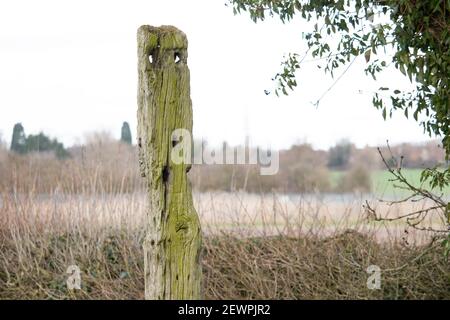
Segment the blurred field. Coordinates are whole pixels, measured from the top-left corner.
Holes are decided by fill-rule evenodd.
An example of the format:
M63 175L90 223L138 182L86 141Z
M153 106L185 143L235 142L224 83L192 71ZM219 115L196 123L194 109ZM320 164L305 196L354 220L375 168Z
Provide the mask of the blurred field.
M377 197L396 198L407 196L411 192L396 187L395 183L391 182L392 177L389 171L385 170L373 170L370 175L372 188L371 189L372 193ZM450 186L448 186L443 190L434 189L430 188L427 184L424 185L422 184L420 180L422 169L413 169L405 168L401 171L407 179L415 186L424 186L431 190L437 194L450 195ZM332 186L337 186L339 181L345 173L341 171L330 171L330 182Z
M392 177L391 177L389 172L385 170L380 171L376 171L372 173L372 177L374 188L374 192L379 195L398 196L403 196L408 194L408 192L404 190L395 187L393 183L389 181ZM442 194L445 196L450 196L450 186L448 186L443 190L433 189L427 184L422 184L420 181L422 170L420 169L402 169L404 176L415 186L423 186L437 194Z
M280 150L280 171L274 176L261 176L257 165L194 165L189 175L194 189L200 192L221 191L233 192L240 191L259 194L263 193L308 194L372 194L378 197L395 198L407 195L407 191L399 189L390 181L391 177L380 162L380 156L374 148L356 149L352 147L352 152L349 156L347 168L339 170L329 166L331 151L314 150L309 144L293 146L288 150ZM136 165L138 163L136 147L118 142L106 133L94 133L87 137L85 144L71 147L69 159L59 160L50 153L30 153L26 155L20 155L7 151L0 141L0 192L45 194L57 190L66 193L101 193L118 194L134 192L143 192L144 186ZM436 165L443 155L441 150L431 144L421 147L402 146L396 153L397 157L407 150L412 159L404 158L405 165L413 165L427 163L421 155L438 153L427 161L430 166ZM402 168L404 175L415 185L420 185L421 169ZM441 192L450 195L450 186ZM440 190L432 190L439 194Z

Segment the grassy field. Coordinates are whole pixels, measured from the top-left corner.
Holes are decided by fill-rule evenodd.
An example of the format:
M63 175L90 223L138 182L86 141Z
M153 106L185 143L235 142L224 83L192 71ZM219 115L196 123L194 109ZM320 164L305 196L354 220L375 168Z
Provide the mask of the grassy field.
M376 197L380 197L384 196L390 198L394 198L406 196L410 194L410 192L396 187L394 182L390 181L392 179L392 175L386 170L376 170L371 173L372 187L372 191ZM420 179L422 171L421 169L402 169L404 176L410 181L412 185L417 186L421 185ZM330 184L335 187L344 174L344 172L340 171L332 171L330 174ZM432 191L438 194L450 195L450 186L441 191L437 189Z

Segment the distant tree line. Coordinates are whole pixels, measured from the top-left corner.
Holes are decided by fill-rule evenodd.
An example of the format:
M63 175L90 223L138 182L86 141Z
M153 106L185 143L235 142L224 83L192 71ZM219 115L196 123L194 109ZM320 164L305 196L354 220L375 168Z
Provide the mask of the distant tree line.
M328 167L335 169L347 169L349 164L353 149L354 149L354 145L347 140L343 140L339 142L334 146L329 149L328 160Z
M65 149L63 144L59 142L56 138L52 139L46 135L42 132L36 135L30 135L26 136L24 128L21 123L16 123L13 129L13 133L10 150L16 153L21 154L25 154L33 152L54 152L57 158L61 159L69 156L69 152Z
M404 143L391 146L380 146L380 150L391 157L386 161L390 161L394 158L398 158L402 157L402 166L405 168L424 168L428 167L445 166L445 151L441 144L437 140L422 144ZM332 170L347 170L356 166L363 167L367 169L385 169L378 152L377 148L368 146L361 148L357 148L354 144L347 140L342 140L328 150L328 156L327 167Z
M64 145L55 138L51 138L42 132L36 135L31 134L27 136L25 133L25 129L21 123L16 123L13 129L13 133L11 143L10 150L21 155L34 152L54 152L57 158L61 159L69 157L70 153L65 149ZM121 130L121 136L120 141L125 144L132 145L132 136L130 127L128 122L123 122Z
M280 150L280 172L274 176L260 176L257 166L237 165L195 165L190 174L194 187L200 190L237 190L241 189L253 192L277 190L291 192L311 192L315 190L331 192L346 192L354 190L370 191L371 181L370 175L372 171L385 169L376 147L367 146L362 148L356 146L347 140L342 140L327 150L316 150L310 145L293 145L289 150ZM59 159L69 156L75 161L85 161L89 152L93 162L105 164L106 158L112 158L111 154L122 153L131 156L135 154L129 122L122 122L119 142L110 136L106 140L100 136L97 144L87 140L83 147L74 146L66 150L63 145L55 139L51 139L43 133L35 135L26 135L23 126L19 123L14 126L11 150L18 154L24 154L32 152L54 152ZM403 164L404 168L420 168L442 164L445 159L444 148L436 146L439 142L435 141L424 144L413 144L407 143L381 148L384 153L392 153L393 157L404 156ZM127 168L134 170L135 166L129 166L133 161L127 161ZM131 148L116 148L117 143ZM112 166L106 165L105 174ZM207 149L207 144L203 141L202 146ZM199 145L198 140L194 147Z

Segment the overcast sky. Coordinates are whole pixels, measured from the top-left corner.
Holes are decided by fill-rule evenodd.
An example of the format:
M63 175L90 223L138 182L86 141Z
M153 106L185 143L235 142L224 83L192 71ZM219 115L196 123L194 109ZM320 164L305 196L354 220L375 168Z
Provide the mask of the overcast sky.
M128 1L101 0L51 1L14 0L0 2L0 131L6 141L10 142L13 124L22 121L27 134L43 131L61 140L67 145L81 142L86 132L105 130L119 137L122 121L128 121L135 135L137 82L136 31L141 24L160 25L175 25L187 34L189 41L189 66L191 70L191 90L194 114L194 136L208 140L214 144L226 140L232 144L242 144L247 133L255 144L280 148L288 147L294 142L308 142L319 148L326 148L343 138L349 139L359 146L383 144L388 139L392 142L419 142L429 139L415 121L404 119L400 112L393 120L383 121L381 114L371 104L371 92L381 86L406 85L406 80L396 72L387 72L377 84L363 74L364 58L358 59L349 71L324 98L317 109L310 102L317 100L333 81L316 68L316 62L306 62L298 75L299 86L296 92L288 97L265 96L264 91L273 89L272 77L278 72L283 55L291 51L302 53L307 49L300 35L311 27L299 21L285 26L275 20L254 24L246 15L234 16L231 8L225 6L225 0L162 0Z

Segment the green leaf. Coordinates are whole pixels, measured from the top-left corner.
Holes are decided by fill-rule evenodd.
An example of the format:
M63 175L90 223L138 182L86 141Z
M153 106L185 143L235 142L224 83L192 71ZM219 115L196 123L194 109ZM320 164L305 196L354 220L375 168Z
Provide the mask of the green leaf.
M371 56L371 49L370 49L366 51L364 55L365 57L365 58L367 64L370 60Z

